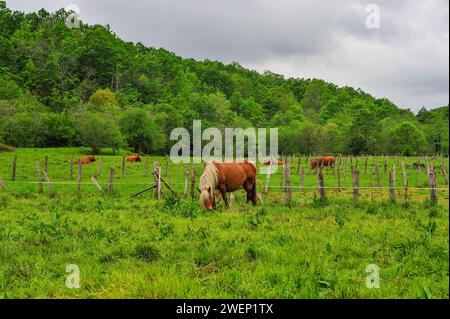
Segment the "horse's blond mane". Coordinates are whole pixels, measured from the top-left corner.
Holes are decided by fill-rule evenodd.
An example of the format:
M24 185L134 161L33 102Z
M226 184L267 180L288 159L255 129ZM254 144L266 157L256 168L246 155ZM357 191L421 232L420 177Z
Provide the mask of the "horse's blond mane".
M210 187L213 191L215 189L218 183L218 171L216 167L213 162L206 164L204 171L200 178L199 183L199 187L201 191L202 191Z

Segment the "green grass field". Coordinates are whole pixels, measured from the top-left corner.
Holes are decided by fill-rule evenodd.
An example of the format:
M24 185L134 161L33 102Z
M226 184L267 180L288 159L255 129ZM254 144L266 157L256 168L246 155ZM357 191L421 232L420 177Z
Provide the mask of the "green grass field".
M397 166L397 203L389 203L389 189L362 189L359 203L353 204L349 162L344 191L327 189L328 202L317 199L316 176L306 168L305 193L297 192L299 177L296 173L296 159L292 167L293 198L289 206L285 202L285 194L279 190L281 169L271 177L270 193L263 194L264 204L256 208L244 203L244 194L239 194L234 208L226 210L220 205L215 212L203 212L196 201L166 195L162 201L155 200L152 191L135 198L130 196L153 183L152 176L145 177L145 162L127 165L125 178L121 177L122 152L114 157L105 152L102 156L102 172L99 181L106 189L110 166L117 168L113 194L100 193L90 181L90 177L96 174L97 162L83 168L83 181L81 195L76 190L76 165L73 180L69 179L69 164L72 156L76 159L89 153L86 149L68 148L64 149L18 149L16 181L10 182L12 153L0 153L0 175L5 183L5 190L0 192L0 296L4 298L449 298L449 226L448 189L438 169L439 205L433 205L429 200L429 189L414 189L428 186L424 169L419 183L418 170L407 168L409 188L408 203L404 201L402 169ZM184 186L184 165L169 165L168 176L165 175L165 158L150 157L150 170L155 159L162 165L163 176L180 194ZM45 154L49 156L48 175L53 184L53 192L49 192L44 184L44 194L38 194L36 161L43 163ZM366 266L376 263L380 270L380 289L366 288ZM66 288L66 267L74 263L80 268L80 289ZM358 158L362 187L370 186L370 173L364 174L364 158ZM325 187L336 187L336 172L324 170ZM383 186L387 186L387 175L383 172L384 158L375 158L380 168ZM197 164L197 173L201 173L203 164ZM390 157L389 168L397 160ZM265 175L258 177L265 185ZM369 160L368 173L372 164Z

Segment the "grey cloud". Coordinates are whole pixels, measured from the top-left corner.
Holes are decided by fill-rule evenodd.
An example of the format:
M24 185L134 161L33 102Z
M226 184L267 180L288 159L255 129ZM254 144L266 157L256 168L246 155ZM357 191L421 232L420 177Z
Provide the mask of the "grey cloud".
M109 24L118 35L128 41L141 42L152 47L163 47L185 57L218 60L228 63L234 61L259 71L270 70L294 77L319 77L339 84L359 87L378 97L388 97L401 107L410 107L417 110L422 106L437 107L448 103L448 59L449 55L448 36L449 4L447 0L342 0L306 1L284 0L158 0L140 1L100 0L58 1L10 0L7 4L14 9L36 11L40 6L52 11L74 2L80 7L82 19L89 23ZM369 29L364 25L367 14L364 9L371 2L381 7L381 29Z

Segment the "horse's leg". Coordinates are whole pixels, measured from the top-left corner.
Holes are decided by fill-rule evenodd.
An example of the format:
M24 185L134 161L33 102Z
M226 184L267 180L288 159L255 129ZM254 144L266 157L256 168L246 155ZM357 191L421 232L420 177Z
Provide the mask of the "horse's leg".
M220 186L219 184L219 189L221 193L225 204L225 208L229 208L229 206L227 196L226 188L225 184L221 184Z
M230 192L230 207L231 209L234 205L235 200L236 196L236 192L232 192L231 194Z
M252 204L255 206L257 203L256 184L256 180L248 179L244 185L244 188L247 193L247 203L252 200Z
M247 204L251 199L251 185L248 184L250 184L248 179L244 182L243 187L244 191L245 191L247 196L246 200Z
M256 182L254 182L252 186L251 193L251 198L253 206L256 206L257 204L257 197L256 186Z

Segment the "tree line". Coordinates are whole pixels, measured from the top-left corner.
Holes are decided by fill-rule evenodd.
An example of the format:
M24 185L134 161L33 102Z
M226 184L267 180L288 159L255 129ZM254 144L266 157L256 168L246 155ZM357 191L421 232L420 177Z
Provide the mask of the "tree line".
M186 59L167 51L121 40L108 26L80 24L80 28L68 29L64 21L69 13L63 10L52 13L42 10L32 13L12 11L0 0L0 143L21 147L44 147L89 146L95 154L105 147L119 148L126 147L144 153L160 154L167 153L174 142L169 140L170 132L177 127L192 128L192 120L201 119L203 127L278 127L280 151L285 154L300 153L368 154L395 153L406 155L448 154L448 105L434 110L423 108L416 114L409 110L399 108L386 98L378 99L359 89L340 87L319 79L286 78L268 71L261 73L243 68L238 63L224 64L217 61Z

